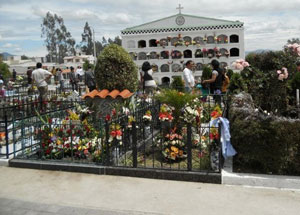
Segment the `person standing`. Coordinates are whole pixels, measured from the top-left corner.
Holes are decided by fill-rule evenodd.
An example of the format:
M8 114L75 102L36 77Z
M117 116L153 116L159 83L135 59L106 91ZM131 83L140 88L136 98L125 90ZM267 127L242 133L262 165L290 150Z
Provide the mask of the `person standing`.
M71 70L70 75L70 82L72 86L72 90L75 91L75 90L78 91L78 79L77 79L75 71L73 67L71 67L70 70Z
M195 84L195 80L193 75L193 71L192 70L194 69L194 65L195 66L193 61L191 60L190 60L186 62L186 67L183 71L184 80L185 84L185 91L187 92L191 92Z
M13 79L14 83L16 80L17 73L15 69L14 68L12 73Z
M156 89L157 85L152 76L153 73L152 68L149 62L145 61L142 66L143 76L143 88L146 94L152 94L154 89Z
M27 73L27 77L28 85L31 85L32 83L32 71L30 67L28 67L27 71L26 75Z
M56 74L58 81L60 85L60 93L64 92L64 79L62 71L60 68L57 68L56 70Z
M94 72L92 71L92 67L90 66L89 66L87 71L85 73L85 83L88 88L89 88L89 92L90 92L96 89L96 86Z
M46 100L48 89L48 84L47 84L50 79L52 75L49 71L42 69L42 63L38 62L36 65L36 69L32 72L32 87L33 89L33 85L36 84L39 92L39 97L40 101L42 101Z
M211 79L205 80L202 82L203 84L208 83L210 83L210 93L213 94L214 99L216 103L221 104L221 97L222 89L224 78L223 69L220 68L220 65L218 61L216 60L212 60L211 64L213 68L212 76Z

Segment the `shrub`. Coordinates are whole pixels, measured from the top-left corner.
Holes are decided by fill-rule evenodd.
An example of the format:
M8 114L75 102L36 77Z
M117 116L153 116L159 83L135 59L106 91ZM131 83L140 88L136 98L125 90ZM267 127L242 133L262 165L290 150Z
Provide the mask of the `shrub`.
M300 120L293 120L268 114L260 111L255 111L255 106L249 94L239 94L233 97L233 101L230 107L229 118L231 125L231 140L232 144L238 153L234 158L233 166L235 171L257 173L285 174L292 175L300 175Z
M211 78L212 74L212 69L208 66L204 66L201 79L203 82L203 80L207 80ZM208 88L209 84L203 84L203 88Z
M97 64L95 70L95 75L97 84L99 89L106 89L111 90L117 89L120 91L127 89L132 92L136 91L138 84L138 79L137 68L135 64L129 54L121 46L114 44L106 46L98 58Z
M1 74L5 80L6 79L10 77L11 77L11 72L9 70L9 66L7 64L0 61L0 70Z
M162 90L162 92L155 97L162 103L164 103L175 108L174 112L173 110L174 121L176 122L178 121L180 116L181 116L181 111L186 104L193 100L196 96L192 94L188 93L183 93L173 89L164 89L166 90Z
M182 76L177 76L179 77L173 77L173 80L171 84L172 88L178 91L183 92L184 90L184 83L181 77Z

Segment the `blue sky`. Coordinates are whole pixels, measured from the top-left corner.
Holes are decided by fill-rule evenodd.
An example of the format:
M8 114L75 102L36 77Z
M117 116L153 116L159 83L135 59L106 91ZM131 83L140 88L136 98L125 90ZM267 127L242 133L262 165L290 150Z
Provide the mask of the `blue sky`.
M75 39L78 44L81 40L81 35L86 20L96 30L96 39L101 41L103 36L108 37L114 37L120 35L120 30L133 26L138 25L178 13L176 9L179 1L184 8L182 12L187 14L241 21L245 23L245 47L246 51L250 51L258 49L267 49L278 50L282 48L288 39L300 37L300 24L299 20L300 14L300 0L249 0L245 1L227 0L182 0L178 1L174 0L109 0L51 0L45 1L39 0L0 0L0 52L8 52L17 55L25 54L29 56L44 56L47 52L41 34L41 24L43 18L48 11L55 13L63 17L67 28Z

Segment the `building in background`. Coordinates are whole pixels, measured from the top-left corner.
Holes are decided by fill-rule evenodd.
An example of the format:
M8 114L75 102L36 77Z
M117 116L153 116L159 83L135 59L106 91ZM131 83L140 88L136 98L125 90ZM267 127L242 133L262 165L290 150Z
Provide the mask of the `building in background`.
M140 69L143 62L148 61L157 68L152 77L160 84L171 83L173 76L183 76L182 72L185 64L188 60L193 60L196 65L195 78L201 77L203 66L210 63L214 59L218 60L222 66L230 66L236 59L245 58L244 41L244 27L242 22L238 21L231 21L219 19L201 17L192 15L182 14L178 14L134 27L127 28L121 31L122 37L122 46L128 51Z

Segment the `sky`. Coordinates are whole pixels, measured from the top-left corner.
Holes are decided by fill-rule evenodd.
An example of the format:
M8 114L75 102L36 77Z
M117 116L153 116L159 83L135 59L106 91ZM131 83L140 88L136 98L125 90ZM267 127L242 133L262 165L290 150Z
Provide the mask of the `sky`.
M102 41L102 36L113 38L121 35L120 31L126 28L138 25L173 15L178 13L177 9L179 2L184 8L181 13L192 15L224 19L233 21L237 20L244 22L245 32L245 50L250 51L261 49L280 50L285 45L287 40L293 38L300 38L300 0L192 0L93 0L0 0L0 52L8 52L15 55L40 56L45 56L47 52L44 43L44 38L41 38L41 24L43 19L48 11L55 13L64 19L66 27L76 41L76 43L80 43L84 25L87 21L95 30L95 34L96 40Z

